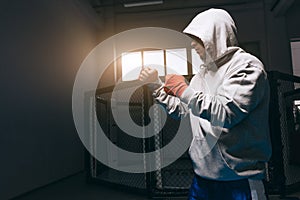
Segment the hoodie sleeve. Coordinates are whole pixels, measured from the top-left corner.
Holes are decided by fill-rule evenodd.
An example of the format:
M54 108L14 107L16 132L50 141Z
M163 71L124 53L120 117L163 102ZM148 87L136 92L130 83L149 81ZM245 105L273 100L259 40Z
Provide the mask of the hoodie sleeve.
M186 104L184 103L177 97L172 96L167 94L164 90L162 84L162 86L155 90L153 94L154 98L165 108L169 115L175 119L180 119L183 117L185 117L188 112L188 108Z
M247 63L242 66L240 65L231 69L225 74L223 84L220 86L215 95L211 95L196 91L189 87L185 91L181 97L181 101L187 104L193 114L194 115L209 120L212 125L227 128L231 128L243 120L261 102L263 98L267 98L268 92L269 92L266 74L262 67Z

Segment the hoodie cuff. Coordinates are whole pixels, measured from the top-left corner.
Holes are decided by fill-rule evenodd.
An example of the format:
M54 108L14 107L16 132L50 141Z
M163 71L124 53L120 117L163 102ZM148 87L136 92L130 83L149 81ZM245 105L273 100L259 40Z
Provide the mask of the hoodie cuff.
M187 87L180 97L180 100L186 104L187 104L191 101L190 100L193 96L195 92L194 89L193 89L189 87Z

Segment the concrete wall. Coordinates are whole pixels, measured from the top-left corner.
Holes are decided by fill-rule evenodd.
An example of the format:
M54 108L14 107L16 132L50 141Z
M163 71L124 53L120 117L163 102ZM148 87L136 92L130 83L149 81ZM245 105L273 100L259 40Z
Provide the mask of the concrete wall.
M83 170L83 147L77 135L72 116L72 89L76 73L82 61L92 48L97 44L101 27L99 24L98 17L85 1L75 0L54 1L38 0L31 0L27 1L2 1L0 8L0 52L1 58L0 85L1 89L0 120L1 127L0 142L0 153L1 157L0 172L0 199L7 199L29 191Z

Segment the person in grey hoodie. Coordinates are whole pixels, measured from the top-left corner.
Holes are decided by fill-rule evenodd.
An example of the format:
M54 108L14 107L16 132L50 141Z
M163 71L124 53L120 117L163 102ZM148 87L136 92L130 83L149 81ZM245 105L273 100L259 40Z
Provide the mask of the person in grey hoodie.
M183 117L189 113L193 137L189 150L195 174L189 193L189 199L229 200L246 199L267 199L262 182L265 176L266 165L271 155L271 147L268 122L269 88L267 77L263 64L254 56L246 52L238 46L237 31L234 21L227 11L220 9L210 9L198 14L182 32L193 38L191 44L203 61L199 71L188 84L183 76L174 74L165 76L165 84L161 82L155 69L146 66L140 73L139 80L155 85L153 95L157 101L165 107L168 113L178 117Z

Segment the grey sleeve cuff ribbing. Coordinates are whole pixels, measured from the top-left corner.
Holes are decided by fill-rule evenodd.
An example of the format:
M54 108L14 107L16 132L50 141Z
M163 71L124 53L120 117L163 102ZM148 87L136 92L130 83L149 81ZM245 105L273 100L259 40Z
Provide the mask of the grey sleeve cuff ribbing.
M183 93L180 98L181 101L188 105L190 100L194 94L195 93L194 89L193 89L189 87L187 87Z

